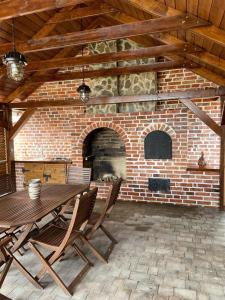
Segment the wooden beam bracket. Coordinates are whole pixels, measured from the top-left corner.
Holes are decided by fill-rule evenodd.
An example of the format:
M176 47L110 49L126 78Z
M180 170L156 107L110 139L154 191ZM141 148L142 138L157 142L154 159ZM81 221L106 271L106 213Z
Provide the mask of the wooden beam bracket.
M213 131L217 134L217 135L222 136L222 131L221 126L220 126L210 117L193 102L189 99L180 99L180 101L196 115L199 119Z
M10 129L9 134L9 140L12 140L19 132L32 116L35 113L36 109L37 108L28 108L23 114L14 126Z

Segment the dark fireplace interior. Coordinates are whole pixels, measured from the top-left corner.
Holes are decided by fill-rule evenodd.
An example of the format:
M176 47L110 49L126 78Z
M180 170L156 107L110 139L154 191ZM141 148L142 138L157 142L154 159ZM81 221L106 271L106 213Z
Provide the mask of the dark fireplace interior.
M98 128L91 132L86 138L83 145L83 163L84 167L88 167L92 169L92 180L97 181L112 181L120 177L124 180L126 179L126 155L125 146L119 135L113 130L108 128Z

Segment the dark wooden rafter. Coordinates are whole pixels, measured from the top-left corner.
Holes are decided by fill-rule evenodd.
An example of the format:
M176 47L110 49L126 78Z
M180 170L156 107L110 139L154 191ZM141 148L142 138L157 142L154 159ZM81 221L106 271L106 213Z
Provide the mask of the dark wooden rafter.
M73 57L53 59L42 61L36 61L30 62L26 68L26 72L41 70L53 69L64 68L72 66L76 66L96 64L113 62L127 60L133 60L137 59L155 57L164 56L170 54L175 54L200 51L198 47L194 47L188 44L180 44L176 45L165 45L145 48L134 50L106 53L96 55L92 55Z
M133 6L153 15L155 17L176 16L184 14L179 10L167 6L163 3L155 0L127 0L125 1L129 3ZM199 36L210 40L218 44L219 45L225 46L225 32L222 30L213 25L209 26L204 28L205 27L193 28L189 29L190 31L191 32Z
M51 82L58 81L70 80L86 78L92 78L108 76L115 76L129 74L137 74L147 72L155 72L165 70L181 68L187 67L189 68L193 67L188 63L183 60L177 61L158 62L150 64L121 67L110 68L106 69L92 70L85 71L84 74L81 71L63 73L61 74L54 74L46 75L44 74L40 76L36 75L26 81L26 83L31 85L37 83Z
M212 71L205 67L210 64L208 59L206 65L206 61L202 62L195 56L196 57L195 62L197 59L200 64L200 61L203 66L198 65L200 66L196 67L191 70L198 75L211 81L219 85L224 86L225 86L225 77L220 74L218 74L213 71ZM162 33L157 33L155 34L151 34L150 37L156 42L165 44L170 45L184 44L185 42L182 40L168 34ZM124 13L118 13L120 14L115 14L109 15L108 14L106 22L110 18L113 23L117 22L118 23L124 23L137 21L137 19L128 15ZM168 53L168 54L164 56L168 59L176 60L181 58L181 55L174 54L172 55ZM214 67L217 67L221 65L221 59L216 57L214 57L214 59L213 63ZM145 46L147 45L141 41L139 42ZM190 60L190 58L187 53L186 57ZM102 23L104 24L104 19L102 19ZM207 57L208 53L204 52ZM148 37L150 36L145 36ZM183 56L186 54L182 55Z
M199 55L186 55L185 57L190 60L201 65L201 68L197 68L193 71L197 74L217 84L221 85L225 85L225 78L224 80L225 71L222 66L225 64L225 61L222 59L205 51ZM137 8L146 12L156 17L175 16L184 14L180 11L166 6L162 3L158 1L152 0L141 0L143 1L135 0L127 0L130 4ZM224 41L223 46L225 48L225 42L224 35L225 37L225 32L216 27L211 25L205 27L193 28L187 29L187 33L189 30L191 33L198 34L202 31L208 33L207 37L212 41L221 45L221 41ZM171 35L161 33L163 34L157 34L152 37L161 42L167 44L179 43L184 41ZM111 15L112 17L122 21L123 23L126 18L124 15L116 14L115 15ZM212 38L210 39L211 34Z
M186 30L187 28L199 26L205 26L209 24L205 21L199 20L198 18L185 15L180 15L178 16L166 17L135 22L133 23L118 25L108 27L82 31L78 32L69 33L62 35L57 35L36 39L29 40L25 42L17 42L17 48L23 53L44 50L48 50L58 48L63 48L67 46L74 46L85 45L90 43L110 40L114 40L122 38L128 38L134 36L142 35L159 32L167 32L173 30L181 29ZM11 42L7 44L0 44L0 54L3 54L11 49L12 45Z
M98 98L91 97L87 105L88 106L98 104L111 104L139 102L156 101L162 101L186 99L206 99L214 97L218 97L225 96L225 88L222 87L217 89L213 88L209 88L204 90L198 89L193 89L186 91L180 91L152 94L133 96L122 96L100 97L96 97ZM44 107L67 106L78 106L83 105L79 99L69 99L67 100L54 100L50 101L48 100L36 101L32 101L13 103L2 105L3 107L7 107L10 109L38 108Z
M38 71L40 72L35 72L28 80L28 84L26 81L24 82L17 88L8 95L4 101L5 102L7 103L12 101L17 98L25 98L29 95L33 93L41 84L42 83L37 83L31 86L29 82L33 77L34 76L41 76L45 74L46 75L46 71ZM56 24L50 24L46 22L44 26L34 35L34 38L40 38L46 36L55 28ZM72 49L69 47L67 47L63 49L60 49L58 53L52 58L54 59L63 58L69 55L70 54ZM64 12L66 10L64 9L62 9L58 12L51 18L48 21L51 21L52 18L59 13ZM95 22L94 22L87 28L91 28L95 26ZM79 52L81 48L79 46L77 49L77 53ZM47 74L52 74L51 70L47 72ZM72 8L70 7L66 9L70 11ZM53 70L53 73L55 73L55 70ZM25 97L24 95L25 92Z
M23 114L14 126L10 129L9 134L9 138L10 140L14 138L23 127L29 120L35 112L36 110L36 108L28 108Z
M7 0L9 1L4 1L0 3L0 20L10 19L10 18L24 15L31 14L48 10L56 9L64 7L76 5L81 3L88 2L85 0L59 0L61 1L55 0L31 0L27 1L15 0Z
M77 20L90 17L94 17L110 13L113 13L118 11L119 10L115 8L106 4L107 3L98 3L97 1L97 4L92 5L88 7L80 8L76 8L70 11L61 12L57 14L47 23L52 24L53 24L70 21Z

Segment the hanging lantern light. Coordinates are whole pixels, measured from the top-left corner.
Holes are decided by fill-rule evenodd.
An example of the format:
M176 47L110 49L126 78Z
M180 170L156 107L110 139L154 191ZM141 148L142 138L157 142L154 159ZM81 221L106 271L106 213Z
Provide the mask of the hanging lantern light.
M77 91L80 95L80 100L85 104L89 101L89 97L90 97L91 90L89 86L85 84L84 79L84 75L85 69L84 71L84 66L82 66L82 70L83 80L82 84L77 88ZM82 18L81 21L81 32L83 29L82 22ZM84 48L82 45L82 58L83 56L83 52Z
M24 73L24 68L27 64L27 62L25 56L19 52L16 51L15 42L14 22L14 19L12 19L12 30L13 46L13 50L9 52L4 55L2 60L4 65L6 65L7 69L7 73L8 77L9 78L16 81L20 81L23 79Z
M78 87L77 91L80 95L80 100L84 103L86 104L89 100L89 96L91 92L91 90L89 86L85 84L84 80L83 83Z

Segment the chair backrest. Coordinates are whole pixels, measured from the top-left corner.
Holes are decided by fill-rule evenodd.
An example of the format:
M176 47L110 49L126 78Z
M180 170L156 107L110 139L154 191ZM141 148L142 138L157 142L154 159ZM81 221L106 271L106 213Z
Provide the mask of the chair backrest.
M7 254L6 249L5 247L12 241L11 237L4 237L0 242L0 266L1 268L4 264L5 266L1 273L0 274L0 289L8 272L9 268L11 264L12 258Z
M76 199L75 203L71 220L66 234L60 246L64 246L68 241L70 237L70 236L74 230L83 230L87 224L89 219L91 215L95 204L98 188L96 187L80 197L81 198Z
M106 200L104 208L101 214L93 227L92 226L91 232L94 232L103 222L106 216L109 215L112 209L115 204L119 194L122 181L122 179L120 178L115 181L114 180L110 188L108 196Z
M114 181L113 181L112 185L109 191L108 197L107 197L105 206L106 214L109 214L113 206L114 206L119 194L122 181L122 179L120 178Z
M75 166L69 166L68 168L67 179L67 183L70 184L90 184L91 178L91 168L83 168Z

